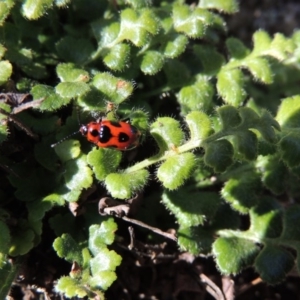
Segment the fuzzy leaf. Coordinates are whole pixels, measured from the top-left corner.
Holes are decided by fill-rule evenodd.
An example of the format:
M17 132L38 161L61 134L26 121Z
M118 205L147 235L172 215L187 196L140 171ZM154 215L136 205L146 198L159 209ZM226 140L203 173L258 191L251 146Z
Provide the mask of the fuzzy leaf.
M81 153L80 146L79 142L77 140L73 140L69 139L71 140L67 140L57 145L54 149L61 161L65 162L69 160L77 158L80 154Z
M257 160L257 165L259 169L263 170L262 174L262 181L266 187L272 191L272 193L276 194L278 195L283 193L288 185L286 181L287 179L286 173L287 171L286 167L283 162L277 155L272 155L274 156L268 155L270 156L263 157L259 157L258 162Z
M71 98L63 98L56 94L54 88L44 85L39 85L39 84L34 86L31 90L31 94L33 95L34 99L38 99L45 98L45 99L38 108L42 111L53 111L58 109L68 104L71 100Z
M223 56L218 52L216 50L214 47L205 45L196 45L193 47L196 57L200 58L203 67L203 71L202 72L207 75L214 75L218 73L222 65L224 64L225 60Z
M88 39L75 38L70 36L65 36L56 44L56 48L58 53L60 57L66 61L72 62L74 63L81 64L88 60L94 50L94 47L90 40Z
M89 85L84 82L62 82L58 84L55 89L56 93L62 97L63 98L67 98L69 99L84 95L85 94L90 90L90 89Z
M192 38L199 38L203 37L206 31L207 26L211 24L213 20L212 16L208 10L197 8L191 11L189 7L181 5L176 5L173 10L173 19L174 27L176 31L184 33L188 36Z
M244 77L242 71L238 69L232 69L228 70L224 69L218 73L217 78L217 88L218 92L225 102L234 106L238 106L242 104L246 97L246 93L243 86L244 86Z
M196 110L202 110L207 111L212 105L212 101L214 93L213 87L207 78L199 78L193 85L185 86L181 89L178 96L178 100L182 108L182 114L186 114L191 111Z
M257 257L255 261L255 270L259 273L262 280L270 284L274 284L278 283L284 279L287 273L291 270L294 265L294 259L292 255L288 251L283 248L272 245L266 245Z
M281 126L285 128L293 128L300 127L300 96L293 96L295 97L291 97L283 99L277 113L276 119Z
M178 233L177 231L178 240L178 244L180 248L184 251L188 251L190 253L197 255L200 253L209 253L212 245L214 241L213 233L211 233L204 229L199 226L197 227L179 228Z
M220 119L223 131L224 130L236 127L240 125L242 121L241 117L240 117L238 109L232 106L226 105L223 106L217 109L217 112L220 118Z
M65 170L64 176L66 184L66 185L70 190L74 189L79 190L90 187L93 181L92 175L92 171L87 165L86 161L86 157L83 155L75 160L68 160L65 164L66 172Z
M283 161L287 164L290 168L295 167L300 165L300 129L295 129L295 130L284 136L279 142L279 147Z
M115 271L116 267L120 265L122 259L120 255L118 255L115 251L107 249L108 248L102 248L101 250L100 248L98 253L95 257L90 260L91 270L91 271L94 276L98 274L103 271ZM101 284L96 284L101 287Z
M89 77L89 73L82 69L77 68L74 64L70 63L61 63L56 67L56 71L59 78L60 78L61 82L84 82L88 81Z
M117 278L117 276L115 272L111 271L100 271L95 275L89 278L89 284L91 287L103 290L107 290Z
M263 197L259 199L258 205L252 208L249 213L250 217L250 223L251 225L248 231L253 233L257 239L272 238L276 238L281 234L282 230L282 222L281 215L282 215L280 206L276 200L272 198L268 197Z
M300 206L298 205L293 205L286 208L283 215L283 230L281 236L282 239L299 241L300 239Z
M163 162L157 171L157 175L158 179L162 182L163 186L171 190L175 190L184 183L184 181L188 179L195 166L196 161L195 156L191 153L183 153L181 154L172 156L166 159L164 163Z
M93 85L102 93L104 98L108 100L112 100L115 104L118 104L122 102L131 95L133 91L133 87L132 83L115 77L108 73L98 73L93 79Z
M260 176L254 173L248 172L246 176L236 178L232 178L228 180L222 189L221 194L224 199L236 210L242 213L247 213L251 207L253 207L257 202L257 195L260 190L261 185L260 184Z
M94 147L92 151L90 151L87 157L87 161L88 163L92 168L95 175L98 180L104 180L107 175L113 172L115 172L120 163L122 157L122 153L120 151L116 151L112 149L108 149L98 148Z
M10 1L7 1L7 3L4 2L0 2L0 26L2 26L3 25L5 20L8 16L12 5L9 4Z
M100 249L106 248L107 245L111 245L113 242L115 238L115 233L117 229L117 225L112 218L111 218L106 221L104 221L99 225L94 225L90 226L89 231L89 248L93 255L95 256L100 253Z
M216 172L224 172L233 162L233 154L234 152L231 143L224 139L209 143L205 148L205 152L204 159L205 164L214 168Z
M76 262L81 266L82 260L81 250L76 241L72 238L70 234L66 233L59 237L54 240L53 247L57 253L58 256L65 259L69 262L71 263Z
M189 128L190 132L190 139L195 141L200 140L200 141L206 138L211 135L212 131L211 124L211 122L208 116L204 113L200 111L193 111L186 116L186 122Z
M162 202L175 216L178 222L182 228L185 228L200 225L208 218L213 218L218 208L221 203L221 200L218 194L211 192L194 192L192 193L188 190L184 188L174 192L165 191L162 197Z
M148 75L153 75L160 71L162 69L164 62L164 58L162 54L160 52L156 51L147 51L145 55L143 57L141 63L141 68L142 72Z
M249 160L253 160L256 158L257 154L258 143L256 134L251 131L246 131L244 132L235 136L236 140L237 148L238 152L243 155L245 159Z
M228 13L234 13L238 11L238 2L235 0L225 0L227 1L221 0L203 0L199 2L198 6L202 8L211 9L215 9L221 12Z
M172 58L172 59L177 57L183 53L188 43L188 38L185 36L181 34L173 34L166 42L166 43L163 47L163 52L164 56L168 58Z
M213 245L213 254L216 258L216 262L220 271L224 274L236 274L242 271L242 269L248 266L252 265L255 258L259 252L259 247L253 241L242 238L231 236L233 237L221 237L216 240Z
M178 147L182 142L184 138L184 134L180 127L180 123L174 119L169 117L160 117L162 118L157 118L155 122L151 124L150 128L150 132L152 136L153 136L160 148L160 151L166 151L173 147Z
M22 226L22 230L20 227L17 232L15 231L13 236L11 236L11 241L8 255L14 256L23 255L27 253L33 248L34 244L35 232L31 229L33 228L28 228L28 225L26 221L21 220L20 226Z
M271 84L273 81L273 76L269 63L266 59L260 57L256 57L256 58L247 59L244 64L249 70L251 72L255 79L260 81L263 83L267 84Z
M106 66L115 71L121 71L125 69L127 65L130 55L130 47L129 45L124 43L120 43L112 47L107 55L103 58L103 62L104 62Z
M86 295L87 297L87 292L86 287L80 285L80 283L78 279L72 278L68 276L64 276L60 278L57 283L56 288L59 292L63 293L69 298L76 297L84 298Z
M250 51L239 39L231 37L226 40L226 45L231 57L235 59L242 59L246 57L250 54Z
M130 40L135 46L140 47L149 41L151 35L157 34L160 26L159 21L151 9L142 9L139 15L133 9L129 8L122 11L120 16L121 20L120 33L119 31L118 40L122 41L125 40Z
M23 5L22 8L24 16L29 19L34 20L38 19L39 18L45 14L48 9L52 7L53 3L53 0L26 0Z
M127 199L133 196L134 193L140 190L144 187L147 182L149 175L148 171L143 169L135 172L127 173L129 174L123 173L112 173L107 176L105 180L105 184L108 191L111 193L112 197L120 199Z
M6 83L12 74L12 66L10 62L6 60L4 61L0 61L0 85Z

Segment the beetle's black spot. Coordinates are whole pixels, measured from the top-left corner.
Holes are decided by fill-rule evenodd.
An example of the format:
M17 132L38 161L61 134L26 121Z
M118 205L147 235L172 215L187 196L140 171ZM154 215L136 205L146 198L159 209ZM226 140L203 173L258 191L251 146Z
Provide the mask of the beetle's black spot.
M118 141L123 143L129 141L129 136L125 133L121 132L118 136Z
M91 131L90 130L90 134L94 137L97 137L99 134L98 130L94 129Z
M115 121L110 121L110 125L114 127L118 127L118 128L122 127L119 122Z
M101 143L107 143L112 137L112 135L109 127L105 125L102 125L100 130L99 139Z

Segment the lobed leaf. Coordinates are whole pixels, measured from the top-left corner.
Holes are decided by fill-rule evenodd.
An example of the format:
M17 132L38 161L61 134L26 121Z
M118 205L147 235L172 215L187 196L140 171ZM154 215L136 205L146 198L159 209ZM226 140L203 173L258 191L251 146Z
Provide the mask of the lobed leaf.
M175 216L178 222L182 228L188 228L193 226L202 225L204 220L208 219L213 218L221 202L221 200L218 194L211 192L195 192L191 193L187 188L182 188L175 192L165 191L162 197L162 202Z
M256 270L260 275L263 281L267 282L269 284L275 284L280 282L284 280L287 273L291 270L294 265L294 259L292 255L286 250L284 248L273 245L266 244L260 253L257 257L254 264Z
M242 271L242 269L253 264L254 260L259 252L259 247L253 241L233 236L228 237L219 237L213 244L212 251L219 269L224 274L236 274Z
M198 6L202 8L213 9L215 9L221 12L228 13L234 13L238 11L238 2L235 0L225 0L227 1L221 0L203 0L199 2Z
M172 156L166 159L160 166L157 171L157 177L162 183L164 187L170 190L175 190L185 182L190 176L195 166L196 160L195 156L191 153L187 152L189 153L184 153Z
M135 192L141 190L146 184L148 180L149 174L148 170L143 169L141 170L129 173L111 173L106 177L105 182L106 187L109 192L114 198L123 199L127 199L133 196Z

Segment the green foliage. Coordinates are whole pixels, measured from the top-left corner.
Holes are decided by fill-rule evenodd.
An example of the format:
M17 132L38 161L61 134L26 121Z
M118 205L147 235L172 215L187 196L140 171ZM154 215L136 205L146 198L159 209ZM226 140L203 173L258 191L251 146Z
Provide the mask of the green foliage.
M0 84L7 98L0 98L0 141L3 145L0 156L0 167L6 173L0 179L4 184L0 189L0 287L9 285L1 270L16 274L9 262L8 256L21 257L38 245L42 237L42 224L48 221L48 213L54 206L60 206L59 211L53 210L49 224L58 237L53 244L58 256L73 264L70 274L59 279L56 289L68 297L104 298L104 293L117 277L115 271L122 258L107 246L114 242L117 226L112 220L102 221L93 205L93 213L83 212L81 218L85 226L80 226L70 212L65 210L64 204L87 207L85 200L96 199L105 194L117 199L128 200L139 194L159 199L176 220L179 247L196 255L200 253L213 254L218 268L224 274L238 273L251 265L266 282L273 284L282 281L295 262L300 270L299 226L300 130L300 111L299 64L300 34L297 30L290 39L279 33L272 37L265 31L259 30L253 34L253 46L248 47L236 37L226 37L226 24L219 12L233 13L238 10L237 1L204 0L190 7L181 1L111 1L11 1L7 0L0 3ZM121 152L117 149L98 148L81 136L79 123L88 124L93 119L105 116L114 121L129 117L132 125L141 133L140 145L133 150ZM151 209L145 218L164 220L156 227L165 228L166 215L158 217L158 210ZM20 98L11 92L11 77L21 93L31 92L32 98ZM249 228L243 230L240 223L241 213L249 218ZM154 189L145 188L151 184L156 185ZM94 138L100 133L93 131ZM287 203L281 205L283 198Z
M74 264L69 276L61 277L57 284L57 290L63 293L68 297L72 297L76 296L81 297L87 297L92 299L97 295L100 299L104 299L103 291L105 291L113 282L117 277L115 273L116 267L120 265L121 261L121 257L115 251L107 249L107 246L113 243L115 235L114 234L117 228L116 224L111 218L106 221L102 221L101 225L92 225L89 229L89 237L88 246L84 243L79 243L69 234L64 234L56 239L53 244L53 246L59 256Z

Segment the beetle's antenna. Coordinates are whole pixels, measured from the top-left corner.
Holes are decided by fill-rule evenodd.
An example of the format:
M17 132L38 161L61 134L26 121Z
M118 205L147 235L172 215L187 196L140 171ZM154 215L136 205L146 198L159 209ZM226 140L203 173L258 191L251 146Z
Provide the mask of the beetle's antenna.
M53 148L60 144L66 140L80 132L81 131L76 131L72 133L63 138L59 141L53 144L51 144L52 149Z

